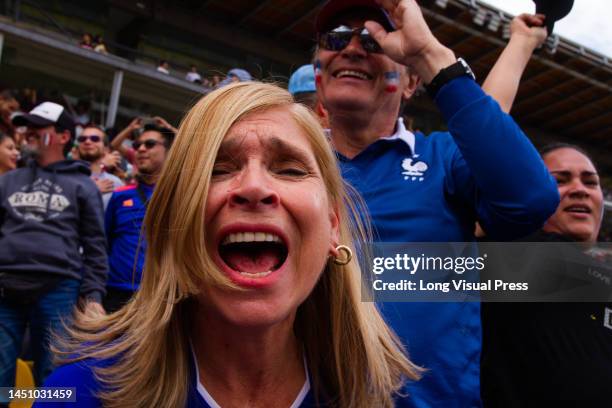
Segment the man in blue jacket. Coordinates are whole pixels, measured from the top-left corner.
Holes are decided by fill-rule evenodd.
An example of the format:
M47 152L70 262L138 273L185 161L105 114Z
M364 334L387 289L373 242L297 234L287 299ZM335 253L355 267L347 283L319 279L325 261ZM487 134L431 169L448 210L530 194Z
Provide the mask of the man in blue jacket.
M135 151L135 163L138 168L137 184L118 188L112 195L105 213L105 228L108 242L109 256L109 276L107 284L107 295L104 300L104 307L109 312L116 311L128 301L139 287L144 261L144 257L146 246L142 229L147 203L153 193L154 187L160 175L165 159L174 139L174 133L172 129L153 124L144 125L143 131L133 144Z
M91 178L88 164L80 161L64 160L74 134L74 121L61 105L45 101L29 113L13 119L16 125L28 127L28 150L32 157L26 167L7 173L0 178L0 387L14 386L16 360L19 355L25 329L29 323L31 338L30 344L34 362L34 373L37 384L41 384L52 369L52 358L49 348L50 333L62 329L61 320L69 319L78 300L88 312L105 313L100 304L105 292L107 261L103 224L103 209L100 193Z
M315 65L318 97L329 113L330 132L344 176L365 198L378 242L458 242L473 241L474 224L477 219L490 237L500 240L516 238L537 230L555 210L559 199L555 184L532 145L511 117L501 111L497 103L481 90L466 63L438 41L430 31L416 1L330 0L321 8L316 21L318 43ZM388 303L380 305L388 321L408 348L412 360L428 369L420 381L407 387L408 397L398 400L398 406L453 408L480 406L479 368L481 344L480 303ZM420 83L424 84L446 120L449 132L435 132L428 136L408 131L398 117L402 101L409 99Z

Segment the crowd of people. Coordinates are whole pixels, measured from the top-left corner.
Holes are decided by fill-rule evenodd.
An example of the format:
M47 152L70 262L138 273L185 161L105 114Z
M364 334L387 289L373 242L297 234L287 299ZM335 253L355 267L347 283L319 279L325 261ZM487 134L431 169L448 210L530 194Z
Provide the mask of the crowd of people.
M76 388L76 407L129 406L428 407L609 406L607 384L612 375L612 303L486 306L478 302L363 303L365 249L370 242L475 242L476 231L494 241L524 240L578 242L587 247L596 243L603 217L603 194L596 166L582 148L565 144L552 145L539 153L510 115L521 77L531 55L547 37L545 15L521 15L512 20L510 41L480 88L467 64L433 36L415 1L356 1L328 0L316 17L317 44L312 63L297 70L287 89L254 81L245 70L234 69L189 110L178 129L161 117L137 117L110 141L105 129L89 122L76 134L77 120L62 104L44 101L23 114L11 100L0 100L3 126L0 130L0 371L0 387L15 385L15 368L27 331L37 385ZM448 131L427 135L405 128L400 109L423 84L446 121ZM185 79L205 83L194 66ZM584 381L584 373L591 369L600 381ZM549 373L555 380L532 383ZM64 406L60 400L43 406ZM560 309L564 316L549 319Z
M108 50L102 36L97 34L94 38L90 33L84 33L81 38L79 45L82 48L92 50L98 53L104 54L108 54Z

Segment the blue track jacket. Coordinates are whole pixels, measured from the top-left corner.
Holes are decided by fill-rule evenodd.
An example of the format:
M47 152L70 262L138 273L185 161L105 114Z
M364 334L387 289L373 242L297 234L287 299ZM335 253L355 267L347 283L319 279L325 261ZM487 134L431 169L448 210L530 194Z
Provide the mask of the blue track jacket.
M361 193L369 209L376 239L381 242L469 242L474 240L473 232L477 218L490 237L499 240L516 239L537 230L556 209L559 199L556 183L548 172L535 148L510 116L502 112L498 104L470 78L456 78L439 91L435 101L448 124L449 132L435 132L427 136L406 131L400 119L395 135L377 140L351 160L338 154L343 177ZM398 406L458 408L480 406L480 373L481 327L479 303L386 303L380 305L385 318L407 346L411 359L428 370L421 381L407 386L408 397L398 401Z
M142 226L146 210L145 204L136 186L132 185L119 188L112 195L105 213L105 229L108 242L109 258L109 273L107 286L127 291L134 291L138 289L141 279L146 249L144 235L141 236ZM148 201L152 195L154 186L141 184L141 187Z

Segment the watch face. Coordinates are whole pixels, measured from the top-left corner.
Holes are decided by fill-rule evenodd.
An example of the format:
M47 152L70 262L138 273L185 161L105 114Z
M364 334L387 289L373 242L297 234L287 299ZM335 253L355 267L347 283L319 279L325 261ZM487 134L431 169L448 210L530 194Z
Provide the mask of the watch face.
M474 79L475 79L475 76L469 65L467 63L463 58L460 57L457 59L464 68L466 73Z

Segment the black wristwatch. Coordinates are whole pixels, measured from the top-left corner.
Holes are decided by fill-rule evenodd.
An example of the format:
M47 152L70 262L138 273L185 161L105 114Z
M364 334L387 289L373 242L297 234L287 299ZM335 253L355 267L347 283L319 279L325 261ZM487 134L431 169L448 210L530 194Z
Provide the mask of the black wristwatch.
M475 80L475 76L466 61L458 57L457 62L441 70L433 79L429 84L425 85L426 90L433 100L443 85L458 77L465 76Z

